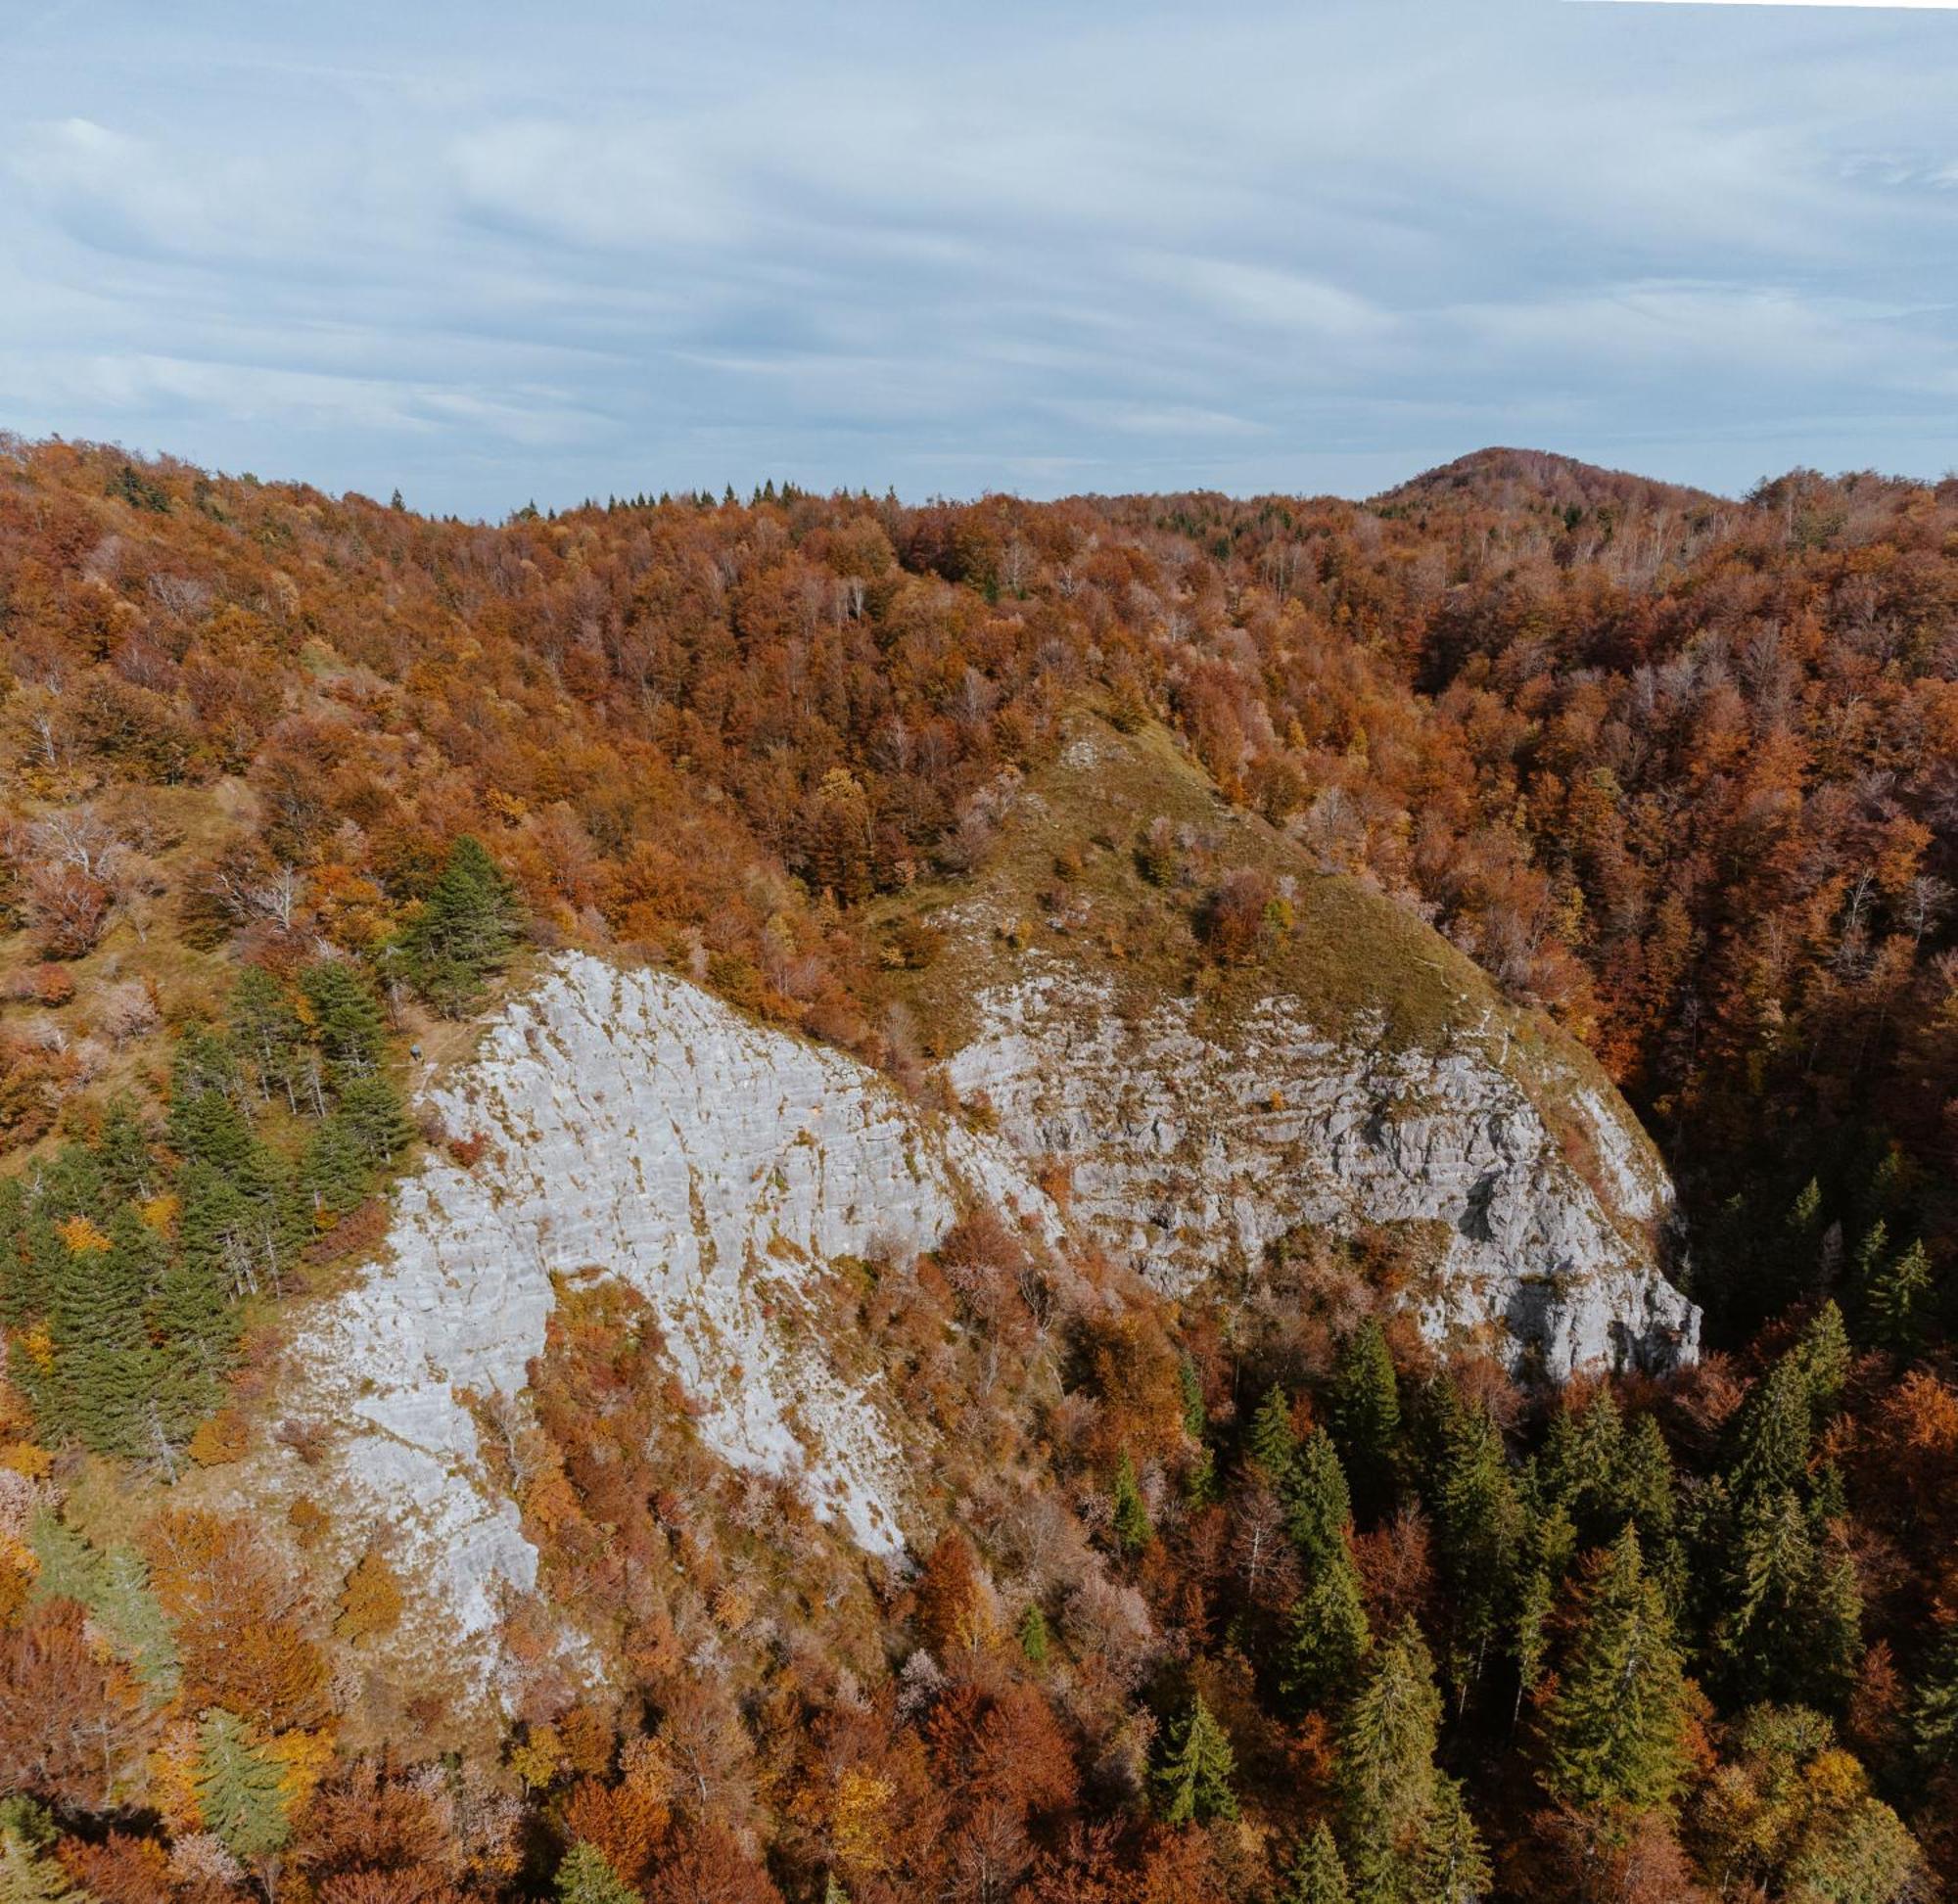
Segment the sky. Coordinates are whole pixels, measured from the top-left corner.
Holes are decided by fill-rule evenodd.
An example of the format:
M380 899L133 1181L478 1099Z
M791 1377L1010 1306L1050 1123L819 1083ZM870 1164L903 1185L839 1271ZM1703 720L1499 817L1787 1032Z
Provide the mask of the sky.
M1086 0L851 0L845 5L643 0L0 0L0 430L97 440L493 521L521 504L778 480L907 496L1190 489L1364 495L1489 442L1542 447L1732 493L1795 465L1938 476L1958 454L1958 10L1565 0L1289 0L1289 5Z

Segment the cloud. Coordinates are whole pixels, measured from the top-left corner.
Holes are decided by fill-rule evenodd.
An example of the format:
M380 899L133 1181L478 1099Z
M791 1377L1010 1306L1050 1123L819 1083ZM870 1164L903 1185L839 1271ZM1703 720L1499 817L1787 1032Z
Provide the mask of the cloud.
M374 0L302 12L225 0L166 21L132 0L98 0L86 15L49 16L0 63L0 426L110 437L340 485L497 516L514 501L776 477L881 488L1374 486L1492 438L1536 440L1705 482L1749 481L1788 449L1790 419L1856 463L1919 465L1953 395L1950 101L1958 52L1943 22L1849 12L1577 6L1555 0L1327 0L1306 11L1260 0L1203 22L1164 5L866 1L832 17L768 0L657 19L627 0L569 0L547 35L517 0L390 11Z

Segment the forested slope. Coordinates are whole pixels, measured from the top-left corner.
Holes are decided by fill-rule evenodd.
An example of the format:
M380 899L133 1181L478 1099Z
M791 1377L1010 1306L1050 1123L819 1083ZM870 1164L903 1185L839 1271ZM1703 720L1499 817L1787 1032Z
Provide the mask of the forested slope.
M1949 1356L1958 1130L1958 488L1790 474L1737 504L1519 452L1486 452L1366 505L1200 495L910 507L862 496L644 497L486 528L83 446L0 450L0 1885L27 1898L1899 1898L1927 1894L1958 1839L1958 1386ZM1682 1188L1711 1355L1676 1377L1530 1389L1487 1357L1435 1350L1384 1299L1406 1272L1391 1235L1288 1235L1245 1284L1168 1304L1105 1261L1056 1260L981 1209L904 1276L872 1261L839 1300L964 1467L915 1576L864 1565L710 1460L669 1395L658 1325L615 1286L566 1293L531 1374L536 1425L508 1446L546 1598L508 1611L513 1694L501 1718L384 1668L404 1594L385 1546L344 1554L328 1504L303 1496L272 1520L240 1482L268 1441L309 1462L319 1426L281 1405L295 1304L343 1288L386 1233L389 1186L422 1154L493 1174L480 1135L413 1120L412 1086L467 1049L476 1009L566 947L670 967L767 1022L844 1047L933 1106L947 1090L917 1012L947 945L930 912L995 860L1016 789L1051 762L1081 711L1126 734L1165 720L1225 801L1256 812L1311 862L1433 921L1502 988L1585 1042L1646 1118ZM1298 956L1297 922L1200 823L1119 838L1154 895L1152 987L1201 997ZM553 1665L550 1608L604 1638L609 1673L584 1684Z

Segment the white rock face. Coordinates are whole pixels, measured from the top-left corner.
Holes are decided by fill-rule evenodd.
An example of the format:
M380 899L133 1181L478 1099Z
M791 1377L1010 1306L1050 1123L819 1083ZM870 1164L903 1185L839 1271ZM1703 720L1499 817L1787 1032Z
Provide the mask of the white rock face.
M343 1478L418 1552L416 1573L441 1580L460 1629L480 1634L494 1623L502 1583L531 1587L537 1567L513 1505L489 1483L465 1396L518 1398L544 1341L555 1277L598 1271L639 1290L657 1314L706 1445L736 1466L800 1479L819 1515L840 1520L866 1550L888 1552L903 1541L907 1468L873 1387L854 1385L829 1367L816 1329L797 1330L813 1270L837 1258L931 1247L955 1222L962 1198L982 1197L1056 1231L1056 1213L998 1144L927 1121L883 1080L840 1054L751 1024L695 985L578 954L556 960L543 981L490 1023L478 1055L432 1097L452 1133L485 1132L502 1151L468 1171L437 1158L400 1188L385 1260L309 1329L304 1361L313 1400L347 1431Z
M981 1031L948 1064L960 1095L985 1094L1017 1150L1072 1165L1072 1215L1157 1286L1176 1294L1232 1258L1256 1265L1268 1245L1298 1223L1428 1222L1446 1231L1438 1292L1422 1312L1430 1333L1492 1324L1559 1378L1586 1366L1670 1365L1697 1353L1699 1313L1658 1272L1654 1231L1671 1208L1672 1190L1655 1151L1625 1109L1573 1077L1565 1095L1590 1128L1596 1184L1567 1161L1540 1113L1482 1038L1458 1038L1447 1051L1396 1051L1326 1041L1289 999L1265 999L1227 1047L1196 1035L1189 1000L1169 1000L1138 1021L1124 1023L1096 983L1044 960L1027 980L980 998Z

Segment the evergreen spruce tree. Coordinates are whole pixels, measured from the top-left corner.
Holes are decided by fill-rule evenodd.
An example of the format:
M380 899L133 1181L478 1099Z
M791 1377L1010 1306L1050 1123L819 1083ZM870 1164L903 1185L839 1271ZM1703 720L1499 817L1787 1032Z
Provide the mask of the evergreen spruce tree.
M1920 1238L1886 1264L1871 1280L1867 1308L1867 1327L1872 1341L1899 1356L1909 1356L1919 1346L1932 1280L1928 1256Z
M1851 1562L1792 1490L1750 1505L1740 1516L1732 1542L1723 1596L1724 1610L1714 1631L1714 1649L1728 1685L1740 1698L1798 1700L1825 1708L1838 1704L1849 1687L1861 1652L1860 1599Z
M1391 1358L1379 1323L1370 1316L1342 1344L1334 1370L1330 1397L1332 1429L1358 1508L1369 1518L1376 1516L1391 1503L1396 1487L1401 1447L1401 1419L1398 1391Z
M1342 1729L1338 1771L1346 1866L1355 1904L1396 1904L1412 1896L1431 1827L1437 1780L1433 1759L1441 1709L1431 1657L1411 1618L1375 1651L1370 1671L1351 1703Z
M1343 1552L1352 1517L1350 1495L1344 1471L1330 1435L1317 1426L1301 1442L1282 1493L1287 1532L1309 1573Z
M1114 1482L1112 1508L1112 1528L1118 1548L1125 1554L1136 1554L1147 1547L1154 1537L1154 1530L1141 1495L1133 1464L1126 1452L1122 1457Z
M170 1148L187 1164L206 1164L223 1173L244 1170L251 1164L256 1143L251 1125L242 1107L242 1085L227 1046L202 1029L192 1029L179 1040L172 1061L171 1097L167 1128Z
M1752 1505L1794 1489L1804 1479L1812 1433L1812 1412L1808 1379L1796 1353L1780 1358L1748 1396L1740 1413L1735 1431L1735 1452L1726 1471L1727 1488L1738 1509L1745 1513Z
M599 1849L585 1839L576 1841L558 1867L551 1893L556 1904L640 1904L640 1893L620 1879Z
M199 1809L208 1828L239 1858L249 1864L267 1858L283 1847L290 1835L281 1763L258 1743L247 1723L221 1708L210 1709L200 1726L195 1788Z
M1236 1801L1231 1784L1235 1768L1235 1754L1226 1734L1199 1694L1171 1729L1164 1757L1155 1774L1160 1815L1171 1826L1237 1817Z
M302 1156L297 1177L298 1190L315 1229L326 1227L325 1219L346 1214L362 1200L373 1178L375 1161L349 1119L338 1108L319 1123Z
M1207 1433L1208 1421L1199 1371L1191 1358L1186 1354L1180 1358L1178 1372L1179 1389L1185 1432L1194 1441L1202 1443Z
M464 1014L481 995L487 978L505 963L516 942L521 915L513 888L478 841L467 835L458 837L417 918L401 937L401 948L418 988L436 1008L452 1017Z
M1372 1643L1357 1567L1343 1541L1334 1555L1320 1563L1303 1592L1293 1603L1287 1617L1288 1635L1280 1685L1286 1695L1309 1708L1341 1697L1352 1686Z
M61 1865L44 1847L53 1839L52 1831L36 1832L32 1819L21 1809L20 1800L10 1800L0 1808L0 1904L93 1904L68 1878Z
M1958 1765L1958 1625L1947 1626L1929 1654L1917 1681L1910 1716L1911 1742L1922 1764L1927 1770Z
M1255 1414L1246 1438L1246 1451L1262 1469L1274 1487L1282 1489L1288 1477L1299 1446L1292 1427L1289 1402L1282 1388L1275 1384L1268 1389Z
M1818 1425L1836 1408L1847 1379L1853 1356L1841 1312L1834 1301L1826 1302L1806 1327L1794 1353L1806 1385L1813 1421Z
M1466 1406L1451 1392L1444 1403L1431 1491L1442 1560L1451 1586L1448 1659L1451 1680L1461 1694L1478 1678L1489 1647L1497 1638L1513 1591L1524 1520L1498 1428L1484 1408Z
M1474 1904L1485 1895L1492 1873L1483 1839L1468 1810L1461 1786L1455 1779L1436 1775L1433 1802L1422 1830L1416 1864L1414 1894L1423 1904Z
M1315 1827L1310 1836L1302 1842L1292 1862L1283 1890L1280 1894L1277 1904L1349 1904L1350 1893L1345 1871L1332 1835L1324 1821Z
M1682 1663L1659 1588L1646 1573L1636 1531L1628 1526L1608 1554L1600 1556L1580 1595L1575 1637L1545 1719L1544 1786L1558 1799L1588 1811L1646 1811L1668 1807L1684 1776L1685 1694Z

